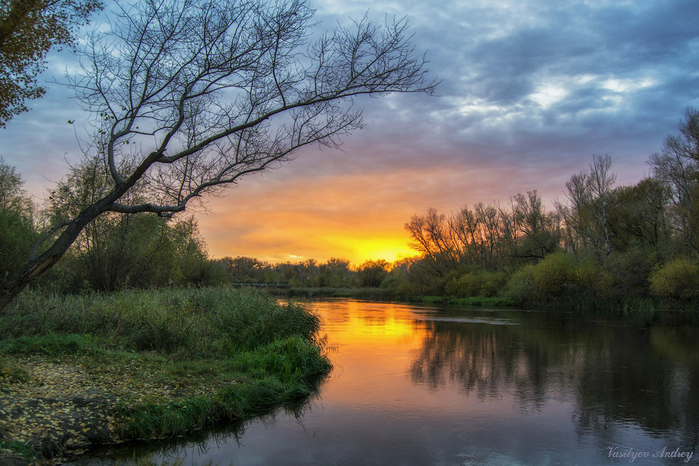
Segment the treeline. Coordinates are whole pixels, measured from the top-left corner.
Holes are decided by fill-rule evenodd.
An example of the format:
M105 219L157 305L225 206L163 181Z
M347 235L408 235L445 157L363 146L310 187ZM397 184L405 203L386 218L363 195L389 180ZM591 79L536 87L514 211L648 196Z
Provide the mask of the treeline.
M334 288L381 287L388 275L392 264L384 260L368 260L355 268L348 259L332 258L323 263L310 259L295 263L290 262L273 264L248 257L225 258L213 261L217 266L224 271L228 281L235 283L283 284L292 287L322 287Z
M414 215L406 227L421 258L409 264L401 279L405 288L424 293L434 293L460 297L479 296L503 296L518 304L571 303L589 307L623 308L649 304L648 300L657 299L688 304L699 296L699 111L688 109L679 127L680 135L666 137L662 151L647 159L651 174L633 186L617 186L609 156L594 156L589 169L572 176L565 186L565 198L547 212L537 191L514 195L507 204L478 204L447 216L431 208L424 215Z
M193 218L178 221L150 214L111 214L99 217L87 227L60 263L40 279L39 285L53 290L71 292L85 290L113 291L124 288L154 288L166 286L237 284L282 284L292 288L381 288L384 296L399 298L424 295L452 296L457 298L498 297L519 305L561 304L614 309L656 305L659 300L687 306L699 297L699 111L689 108L681 122L678 136L667 136L662 151L648 157L649 175L633 186L617 186L610 156L594 156L588 169L572 176L565 186L565 197L547 210L537 191L514 195L507 203L477 204L446 215L434 209L412 217L405 227L419 256L390 263L380 259L353 266L348 260L335 258L323 263L310 259L302 262L273 264L246 257L211 259ZM38 237L53 234L42 225L58 225L92 203L108 186L108 171L96 158L73 168L69 176L50 192L46 205L39 210L27 197L18 174L0 159L0 278L4 278L30 255ZM131 195L148 197L150 187L143 185Z
M391 264L383 260L367 262L355 268L346 259L332 259L322 264L312 259L296 263L271 264L247 257L213 259L208 256L205 243L193 218L176 220L151 214L110 213L99 217L87 226L61 261L38 280L38 286L55 292L105 291L109 292L130 288L158 288L168 286L212 286L224 284L282 284L294 287L333 287L338 288L379 287L388 274ZM96 158L72 168L70 174L50 191L45 206L37 207L24 190L21 176L0 158L0 251L0 279L5 279L32 254L38 239L53 234L45 225L62 225L99 197L110 184L107 170ZM149 188L143 185L139 191L145 198Z

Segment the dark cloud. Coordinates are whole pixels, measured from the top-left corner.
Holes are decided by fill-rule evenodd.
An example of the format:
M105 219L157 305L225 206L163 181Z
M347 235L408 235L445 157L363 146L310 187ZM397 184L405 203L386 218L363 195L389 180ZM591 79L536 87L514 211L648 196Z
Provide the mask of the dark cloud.
M228 198L216 199L216 207L252 220L259 213L254 226L240 225L229 232L231 239L261 236L266 214L294 207L264 196L279 196L289 186L301 186L313 196L313 185L325 187L317 192L325 204L309 203L305 214L347 211L356 222L362 210L400 204L401 216L433 206L445 210L480 201L506 200L515 193L536 189L551 198L561 195L564 180L589 165L592 154L611 154L620 181L633 183L646 173L646 157L660 149L665 135L675 133L686 106L699 107L699 74L695 71L699 56L699 2L688 0L609 1L601 0L551 2L547 0L450 0L436 3L423 0L388 2L380 0L313 0L324 29L365 15L378 22L394 17L408 19L417 51L425 50L434 74L443 80L435 97L405 94L379 99L361 99L356 103L364 107L366 128L345 139L342 152L307 147L293 162L264 177L249 177L250 191L233 190ZM66 170L65 159L76 160L81 151L68 119L77 119L81 128L88 122L66 88L52 84L49 94L0 133L0 153L34 184L48 184L44 176L54 181ZM76 62L66 55L55 56L49 76L59 76ZM245 192L254 193L256 212L250 213L236 203ZM352 183L331 183L331 177L351 177ZM303 193L295 190L290 199L302 199ZM348 190L330 197L331 188ZM284 243L286 248L296 244L292 238ZM362 186L361 194L351 187ZM380 222L380 214L370 220Z

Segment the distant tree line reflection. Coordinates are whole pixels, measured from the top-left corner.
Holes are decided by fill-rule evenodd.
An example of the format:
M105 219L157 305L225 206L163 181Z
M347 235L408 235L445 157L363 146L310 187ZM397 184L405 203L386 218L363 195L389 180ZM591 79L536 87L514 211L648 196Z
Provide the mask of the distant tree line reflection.
M574 421L579 435L592 434L607 441L620 426L636 425L651 433L671 433L686 445L697 445L699 437L699 331L695 329L650 328L641 329L630 326L616 326L551 316L540 313L519 314L520 325L496 325L434 321L429 322L423 342L412 363L410 375L412 381L435 389L448 384L457 384L467 397L474 396L478 399L496 399L504 393L512 394L518 405L525 410L538 409L552 399L575 402Z

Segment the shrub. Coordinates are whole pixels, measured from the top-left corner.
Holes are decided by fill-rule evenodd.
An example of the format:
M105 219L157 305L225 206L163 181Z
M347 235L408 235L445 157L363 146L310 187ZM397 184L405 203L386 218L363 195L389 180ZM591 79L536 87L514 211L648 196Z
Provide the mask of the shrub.
M580 299L591 299L606 300L612 297L616 293L614 280L610 274L598 263L589 258L584 258L578 262L575 272L574 282L577 287L577 297Z
M547 256L536 265L529 265L513 274L507 284L504 295L517 304L551 302L564 297L578 296L582 293L600 285L605 282L597 280L601 275L599 266L584 263L581 267L574 256L563 252L557 252Z
M467 273L457 278L450 280L446 285L445 290L448 295L461 298L470 297L494 297L503 289L507 282L507 276L502 272L483 270Z
M565 293L567 285L576 284L576 260L572 255L562 252L557 252L547 256L532 269L533 280L538 292L544 296L549 297L560 297Z
M613 277L613 293L620 297L630 298L647 297L648 293L649 277L656 262L656 254L652 251L647 250L640 248L631 248L622 252L612 252L608 258L607 263L607 268L611 277Z
M699 298L699 263L685 258L678 258L659 267L651 273L649 278L651 291L656 295L665 298L680 300L690 300Z
M506 298L519 305L525 304L525 303L537 301L539 297L534 280L534 274L533 272L534 266L528 265L513 274L507 283L504 294Z

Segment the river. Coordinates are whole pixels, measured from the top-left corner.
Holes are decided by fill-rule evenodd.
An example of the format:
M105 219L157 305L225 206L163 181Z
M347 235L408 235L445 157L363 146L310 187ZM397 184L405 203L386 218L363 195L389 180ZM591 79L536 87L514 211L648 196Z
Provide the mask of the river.
M563 312L444 308L340 299L310 302L323 319L329 354L335 368L308 403L292 412L282 410L243 425L237 436L218 433L198 442L180 443L155 453L152 459L184 458L184 465L212 462L221 466L294 465L567 465L648 464L674 465L699 463L699 331L695 328L674 328L585 319Z

